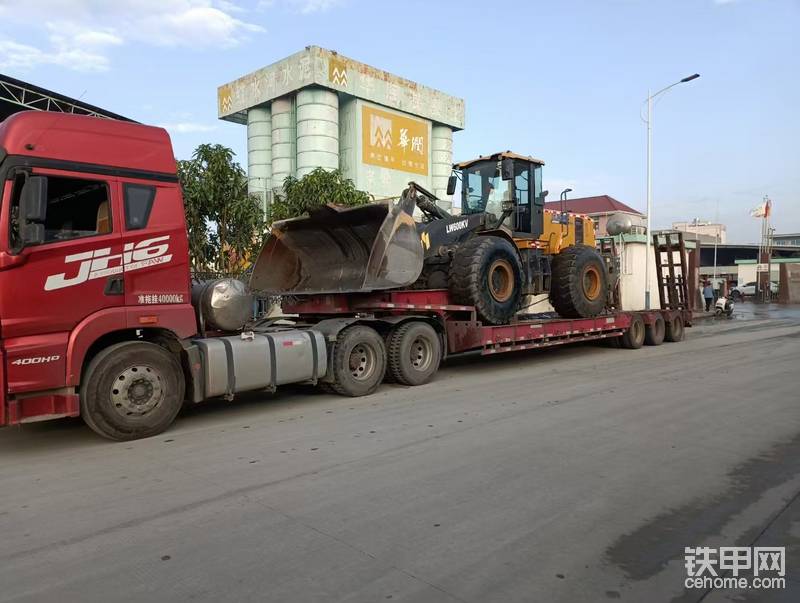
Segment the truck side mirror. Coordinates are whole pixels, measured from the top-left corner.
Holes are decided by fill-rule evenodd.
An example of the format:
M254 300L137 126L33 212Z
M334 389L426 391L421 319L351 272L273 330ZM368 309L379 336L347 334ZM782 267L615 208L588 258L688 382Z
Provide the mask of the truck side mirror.
M457 178L455 174L452 174L448 179L446 194L449 196L454 194L456 188Z
M501 176L503 181L513 180L514 176L514 160L511 158L503 158L501 162Z
M45 238L45 229L44 222L46 218L48 191L47 177L41 176L29 176L23 185L20 196L19 225L20 237L23 245L32 245L44 243Z
M43 223L27 223L22 226L21 238L24 246L42 244L45 240L45 227Z
M44 222L46 218L47 200L47 177L41 176L32 176L27 178L22 188L20 200L20 213L21 219L27 222Z

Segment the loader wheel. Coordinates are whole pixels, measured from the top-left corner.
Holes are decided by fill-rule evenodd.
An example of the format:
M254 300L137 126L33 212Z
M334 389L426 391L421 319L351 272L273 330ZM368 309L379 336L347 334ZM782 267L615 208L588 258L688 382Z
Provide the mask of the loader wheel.
M685 332L683 320L681 316L675 316L670 322L666 323L665 336L665 341L670 342L679 342L683 340Z
M647 326L645 330L645 343L650 346L655 346L660 345L663 343L665 335L665 323L663 318L661 315L657 315L653 324Z
M550 300L553 307L560 316L567 318L580 318L596 316L602 312L606 304L607 276L605 265L601 256L594 248L582 245L575 245L566 248L553 257L551 265L551 277Z
M439 337L435 330L429 324L419 321L412 321L403 324L393 330L388 338L387 349L388 362L387 375L391 376L392 381L403 385L414 386L428 382L438 369L441 358L441 345Z
M363 396L374 392L383 380L386 369L386 348L383 338L372 328L362 325L354 325L342 331L333 345L332 352L333 381L328 383L329 388L341 395L354 397Z
M635 313L632 317L630 326L620 338L620 342L624 348L631 349L638 349L642 347L645 339L645 324L641 316Z
M457 248L451 266L449 282L449 289L454 302L475 307L480 321L490 324L504 324L509 322L519 309L522 299L522 268L517 249L510 243L499 236L475 236Z
M98 353L90 362L83 376L80 393L81 415L85 423L98 434L109 439L121 441L154 436L166 430L173 421L181 408L184 396L185 383L180 365L175 355L155 344L141 341L130 341L112 345Z

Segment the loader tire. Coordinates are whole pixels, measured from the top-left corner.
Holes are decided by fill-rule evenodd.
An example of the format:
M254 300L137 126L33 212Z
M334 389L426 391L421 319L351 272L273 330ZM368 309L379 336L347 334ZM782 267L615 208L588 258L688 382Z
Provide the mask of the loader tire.
M129 341L112 345L98 353L90 362L82 378L80 394L81 417L92 430L106 438L119 441L131 440L157 435L169 427L181 409L184 397L185 383L181 367L176 356L160 346L145 341Z
M641 348L645 340L645 324L641 316L637 314L633 314L631 320L629 327L620 338L621 346L627 349L637 349Z
M592 247L581 245L575 245L566 248L552 258L551 272L550 303L559 315L566 318L587 318L599 315L606 306L607 280L606 268L602 256Z
M454 303L474 306L479 320L489 324L507 324L519 309L522 299L522 266L517 249L505 239L495 236L475 236L457 248L452 261L448 287Z
M665 335L665 323L663 318L661 315L657 315L654 322L646 327L645 343L650 346L655 346L660 345L663 343Z
M387 349L388 363L387 374L393 382L409 386L417 386L428 382L437 371L441 360L441 344L439 336L429 324L419 321L411 321L403 324L392 331L387 341Z
M353 325L340 332L332 348L332 373L333 381L326 383L325 389L329 389L341 395L356 397L372 394L383 381L386 369L386 347L383 337L372 328L364 325Z

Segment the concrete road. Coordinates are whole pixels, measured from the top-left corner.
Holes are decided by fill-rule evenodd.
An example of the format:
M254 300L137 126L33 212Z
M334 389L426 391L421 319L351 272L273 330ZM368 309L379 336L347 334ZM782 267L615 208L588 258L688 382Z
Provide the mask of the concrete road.
M491 358L471 357L450 361L433 383L417 388L386 386L371 398L347 399L294 389L273 397L206 404L183 415L167 435L121 445L100 440L78 422L58 422L0 431L0 601L364 601L645 601L800 600L800 314L743 306L737 320L704 323L688 331L686 342L628 351L589 345ZM684 546L787 545L787 589L767 591L684 590Z

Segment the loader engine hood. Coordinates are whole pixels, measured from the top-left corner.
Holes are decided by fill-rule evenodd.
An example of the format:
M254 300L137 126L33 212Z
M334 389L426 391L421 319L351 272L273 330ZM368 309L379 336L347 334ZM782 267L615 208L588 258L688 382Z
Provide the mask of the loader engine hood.
M275 223L254 265L250 283L251 289L273 294L296 295L358 292L405 287L415 282L421 273L423 264L423 248L407 203L394 204L388 201L375 203L353 208L346 208L329 204L311 212L308 217L284 220Z

